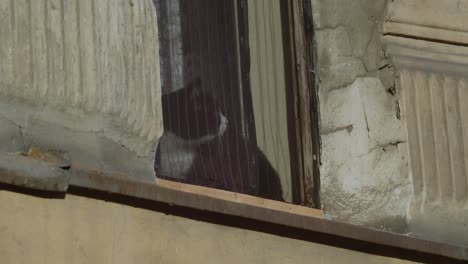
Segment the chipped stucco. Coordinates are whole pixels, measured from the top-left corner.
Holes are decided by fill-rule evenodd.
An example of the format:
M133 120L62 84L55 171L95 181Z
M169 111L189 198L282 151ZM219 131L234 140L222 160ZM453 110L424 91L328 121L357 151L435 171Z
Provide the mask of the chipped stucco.
M322 206L327 217L336 220L399 232L407 232L407 211L412 190L408 170L407 140L405 117L400 108L401 94L396 86L394 73L383 52L381 41L382 27L386 4L386 0L358 0L354 1L338 0L313 0L314 23L317 49L318 83L320 106L320 131L322 144L321 185Z

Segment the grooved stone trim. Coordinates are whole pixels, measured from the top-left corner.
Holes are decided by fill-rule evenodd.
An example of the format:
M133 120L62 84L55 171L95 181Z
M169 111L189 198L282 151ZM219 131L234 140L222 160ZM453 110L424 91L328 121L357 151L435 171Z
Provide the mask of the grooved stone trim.
M412 232L434 240L468 245L468 193L468 90L468 47L440 43L422 40L391 36L387 36L383 38L387 45L386 50L396 68L399 78L399 84L403 92L405 110L406 110L410 154L414 194L409 211L410 219L409 225Z
M21 127L26 145L36 145L70 152L72 161L101 170L143 174L145 179L154 180L153 163L155 145L162 131L157 25L155 8L151 0L70 0L66 1L54 0L17 0L13 1L0 1L0 77L0 116ZM115 162L113 156L126 157Z

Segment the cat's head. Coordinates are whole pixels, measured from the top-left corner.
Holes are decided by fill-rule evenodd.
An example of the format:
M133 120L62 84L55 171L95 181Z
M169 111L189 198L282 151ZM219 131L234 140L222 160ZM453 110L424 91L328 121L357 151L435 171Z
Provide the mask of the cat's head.
M175 92L163 95L162 99L164 123L165 130L169 131L186 140L199 143L203 143L213 139L221 135L226 131L228 122L226 118L222 113L220 108L216 100L212 94L206 91L202 90L200 78L190 83L183 88Z

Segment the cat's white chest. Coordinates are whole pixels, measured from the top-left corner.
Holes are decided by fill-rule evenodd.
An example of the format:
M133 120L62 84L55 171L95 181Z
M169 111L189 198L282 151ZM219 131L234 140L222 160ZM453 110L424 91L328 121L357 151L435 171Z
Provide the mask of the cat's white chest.
M184 180L187 179L187 175L191 168L193 164L196 157L196 148L193 144L189 144L184 140L170 132L165 132L161 139L159 143L161 152L160 159L159 172L161 175L169 177L180 180Z

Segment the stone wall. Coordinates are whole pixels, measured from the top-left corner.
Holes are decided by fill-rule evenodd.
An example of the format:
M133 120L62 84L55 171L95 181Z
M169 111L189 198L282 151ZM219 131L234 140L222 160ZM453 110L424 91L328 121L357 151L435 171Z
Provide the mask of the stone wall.
M408 170L407 138L404 114L401 110L401 93L395 85L394 72L385 56L381 42L383 21L387 0L326 0L313 0L313 11L317 50L317 70L320 107L320 131L322 143L321 171L321 198L326 217L336 220L399 232L407 232L407 219L406 215L412 191Z
M327 217L335 220L409 234L447 243L467 245L468 197L467 120L466 116L468 57L468 32L466 13L468 1L406 0L384 1L349 1L343 0L323 1L317 0L313 2L314 21L318 58L317 80L319 91L321 120L320 127L322 143L321 172L323 208Z

